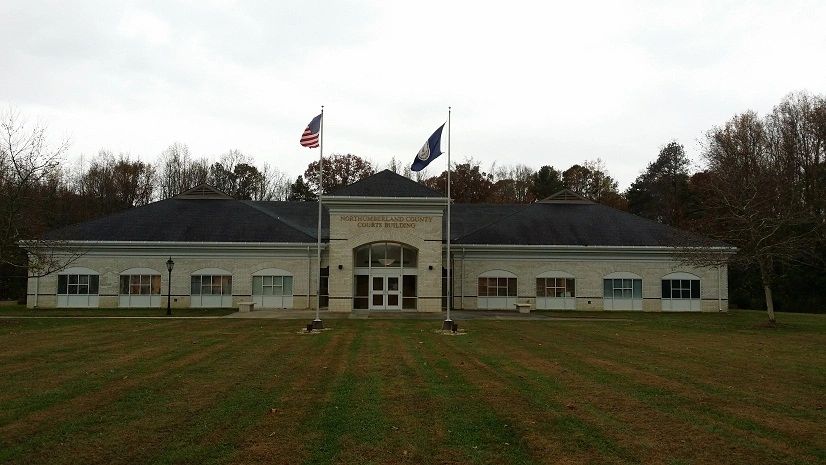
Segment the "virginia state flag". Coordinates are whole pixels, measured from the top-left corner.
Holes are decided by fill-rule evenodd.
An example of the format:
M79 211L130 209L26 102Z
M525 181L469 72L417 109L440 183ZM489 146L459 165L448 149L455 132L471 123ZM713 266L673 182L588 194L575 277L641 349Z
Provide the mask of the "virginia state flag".
M426 167L429 163L443 153L440 149L441 143L441 137L444 126L443 123L428 139L416 156L410 170L415 171L420 171Z

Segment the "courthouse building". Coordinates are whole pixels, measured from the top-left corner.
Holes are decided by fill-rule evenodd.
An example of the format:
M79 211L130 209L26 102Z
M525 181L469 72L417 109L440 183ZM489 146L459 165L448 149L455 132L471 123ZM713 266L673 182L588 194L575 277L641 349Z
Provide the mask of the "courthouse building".
M445 307L448 282L446 276L446 198L442 193L386 170L323 197L321 264L317 260L317 202L240 201L206 185L199 186L172 198L50 232L47 236L58 247L81 253L65 270L44 277L28 279L28 307L166 307L169 280L166 263L172 257L171 298L173 307L237 307L240 302L254 302L259 309L315 309L318 294L322 307L339 313L356 310L437 312ZM720 311L728 308L727 267L698 268L682 264L675 254L678 246L709 246L708 240L587 200L567 190L531 204L452 204L450 222L453 309L514 309L516 304L529 304L533 309L679 311ZM721 243L713 247L730 254L734 250Z

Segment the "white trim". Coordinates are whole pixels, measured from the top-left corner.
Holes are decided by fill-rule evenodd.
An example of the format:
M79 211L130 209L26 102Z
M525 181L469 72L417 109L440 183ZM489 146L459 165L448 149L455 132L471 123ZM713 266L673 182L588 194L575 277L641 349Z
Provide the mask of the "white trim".
M161 273L151 268L131 268L120 272L119 275L161 275Z
M250 276L287 276L294 277L293 273L282 269L276 268L267 268L255 272Z
M501 277L514 278L518 278L517 275L509 271L498 269L490 270L481 273L477 275L477 278L484 277Z
M575 278L575 276L569 273L558 271L547 271L537 275L536 278L546 278L550 277L557 278Z
M674 272L668 274L661 277L661 280L700 280L700 277L690 273L684 272Z
M536 296L536 309L541 310L576 310L576 297L540 297Z
M204 275L221 276L232 276L231 272L218 268L203 268L190 273L190 276L200 276Z
M626 272L618 271L619 272L614 272L603 276L602 280L607 279L638 279L642 280L643 278L636 274L630 272Z

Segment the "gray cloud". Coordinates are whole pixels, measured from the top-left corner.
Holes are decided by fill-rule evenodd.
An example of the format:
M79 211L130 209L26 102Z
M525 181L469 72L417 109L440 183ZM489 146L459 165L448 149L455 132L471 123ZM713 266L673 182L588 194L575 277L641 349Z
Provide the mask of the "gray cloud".
M151 159L173 141L186 142L197 155L213 156L234 147L297 175L318 154L297 146L297 136L322 103L328 106L326 151L357 153L383 164L393 156L405 160L413 156L429 133L446 118L446 106L455 106L453 147L456 160L470 155L486 163L566 166L599 156L625 187L665 143L676 138L696 157L698 140L707 129L748 108L767 112L785 93L805 89L822 94L826 65L819 57L826 48L826 6L820 2L652 2L577 4L452 2L192 1L158 2L39 2L11 0L0 20L0 59L8 71L0 75L0 101L47 121L55 131L72 135L74 154L95 153L101 146Z

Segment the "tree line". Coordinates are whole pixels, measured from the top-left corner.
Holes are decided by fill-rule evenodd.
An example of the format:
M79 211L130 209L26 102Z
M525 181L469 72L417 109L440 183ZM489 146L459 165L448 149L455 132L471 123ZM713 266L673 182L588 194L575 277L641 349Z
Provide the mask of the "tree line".
M625 192L598 158L562 168L547 164L535 169L525 164L484 166L472 158L454 164L451 174L451 193L455 202L532 203L565 188L603 204L731 244L739 249L730 264L730 301L733 306L756 308L766 304L773 322L773 307L782 310L823 311L826 305L826 97L801 92L787 96L765 117L748 110L709 130L701 141L701 165L694 168L678 140L667 141ZM318 189L327 194L386 168L445 193L447 173L411 172L406 163L394 158L384 167L353 154L333 154L326 158L323 185L319 187L318 160L309 163L305 172L293 180L269 165L256 166L251 157L233 149L212 160L193 157L185 144L173 143L152 163L104 150L87 162L69 168L61 162L69 144L47 145L43 126L27 127L18 114L10 111L3 117L0 146L0 197L3 225L0 234L0 260L5 272L25 265L25 256L15 243L22 238L35 237L49 229L165 199L205 182L240 200L315 200ZM714 266L719 257L694 254L695 264ZM0 282L0 294L13 295L11 284Z

